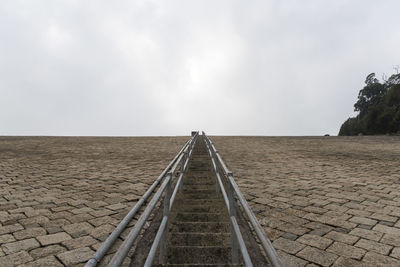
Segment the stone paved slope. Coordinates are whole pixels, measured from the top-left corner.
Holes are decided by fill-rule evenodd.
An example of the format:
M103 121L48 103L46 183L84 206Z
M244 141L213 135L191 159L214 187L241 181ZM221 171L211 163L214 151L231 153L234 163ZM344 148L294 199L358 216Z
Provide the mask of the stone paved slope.
M239 185L279 253L289 266L316 266L312 264L327 266L378 266L400 266L400 137L379 136L381 137L210 137L233 172Z
M141 196L190 137L146 137L124 138L58 137L0 137L0 266L13 266L21 264L25 266L76 266L83 265Z
M304 266L312 263L327 266L349 266L368 263L373 266L379 263L400 267L400 137L330 137L326 138L286 137L211 137L228 165L234 172L240 187L282 256L290 266ZM167 138L78 138L56 137L0 137L0 266L20 265L27 266L81 266L119 222L182 146L189 137Z

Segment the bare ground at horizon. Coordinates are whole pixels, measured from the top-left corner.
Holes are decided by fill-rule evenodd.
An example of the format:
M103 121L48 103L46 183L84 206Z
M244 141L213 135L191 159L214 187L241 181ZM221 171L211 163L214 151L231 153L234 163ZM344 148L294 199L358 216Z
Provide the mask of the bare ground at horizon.
M400 266L400 137L386 136L370 137L224 137L210 137L232 171L238 184L279 253L289 266L304 266L311 264L326 266L348 266L385 264L391 266ZM0 137L0 266L24 265L81 266L95 251L184 144L188 137Z

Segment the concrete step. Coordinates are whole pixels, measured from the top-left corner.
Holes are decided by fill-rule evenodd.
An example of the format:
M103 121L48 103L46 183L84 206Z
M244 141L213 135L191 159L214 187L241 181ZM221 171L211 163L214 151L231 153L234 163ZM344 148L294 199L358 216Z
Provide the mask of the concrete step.
M189 188L189 186L184 186L183 188L183 192L189 192L195 190L214 190L212 191L216 192L216 186L215 184L209 185L211 184L192 184ZM183 182L184 184L185 185L185 179Z
M200 189L195 189L191 187L183 190L183 195L188 194L196 193L197 194L215 194L217 193L214 186L205 185L206 188Z
M211 246L206 247L202 246L169 246L168 250L167 263L182 264L229 264L231 261L231 247Z
M201 178L206 177L215 177L215 173L212 172L208 170L197 170L193 171L189 171L185 172L185 178L188 177L197 177Z
M184 233L191 232L195 232L199 233L203 232L204 233L208 232L221 233L229 233L230 229L229 222L171 222L170 228L171 233L170 237L171 236L176 232L186 232Z
M179 212L175 214L171 213L171 220L176 220L176 223L185 222L229 222L229 215L226 213L199 213L183 212Z
M190 199L184 198L177 194L176 203L180 203L178 201L184 200L184 203L177 205L179 204L174 204L173 209L176 207L189 205L212 205L219 202L222 203L224 203L224 201L222 197L220 197L216 199L208 199L210 198L204 199ZM226 209L225 207L224 209Z
M244 266L246 265L238 264L166 264L164 265L153 265L153 267L239 267Z
M163 265L153 265L153 267L189 267L237 267L244 266L246 265L238 264L239 265L233 264L167 264Z
M200 193L188 193L179 195L179 198L182 199L217 199L221 198L221 195L218 193L214 192L210 194Z
M230 246L230 234L226 233L202 233L190 232L182 233L174 232L171 236L170 245L177 246Z
M184 183L184 188L187 188L187 186L196 185L215 185L216 183L215 179L189 179L191 178L187 179L184 178L183 185Z
M211 204L199 205L180 205L173 209L173 211L180 212L192 212L196 213L201 212L211 212L213 213L218 212L223 208L225 207L225 203L221 201L217 202L215 202Z

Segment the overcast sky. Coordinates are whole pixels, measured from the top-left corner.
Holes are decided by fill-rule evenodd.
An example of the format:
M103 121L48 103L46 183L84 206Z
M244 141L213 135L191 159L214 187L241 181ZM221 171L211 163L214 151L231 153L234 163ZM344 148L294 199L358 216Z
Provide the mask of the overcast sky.
M379 79L383 73L394 74L393 66L400 64L400 37L399 20L400 0L337 0L333 1L309 0L207 1L89 1L79 0L61 1L1 0L0 5L0 135L188 135L192 129L203 130L211 134L227 135L308 135L337 134L342 122L353 115L353 106L367 74L375 71Z

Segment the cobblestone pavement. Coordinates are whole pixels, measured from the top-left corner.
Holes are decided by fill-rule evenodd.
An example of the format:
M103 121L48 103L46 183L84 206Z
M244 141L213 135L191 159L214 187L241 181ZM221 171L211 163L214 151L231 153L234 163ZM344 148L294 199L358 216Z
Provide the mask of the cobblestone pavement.
M233 170L238 183L277 249L289 266L321 266L385 265L400 266L400 137L313 138L299 137L211 137L228 165ZM101 138L45 137L0 137L0 266L82 266L100 245L184 144L188 137Z
M0 266L81 266L93 255L95 251L145 191L177 153L189 137L88 138L84 137L0 137ZM123 238L128 233L124 231Z
M289 266L400 266L400 137L380 136L382 137L211 137L228 166L232 169L236 180L279 253Z

